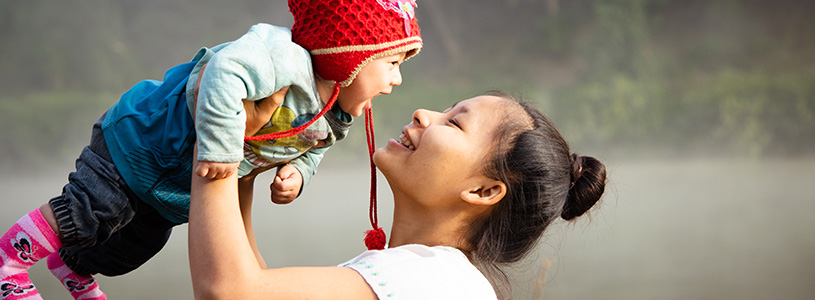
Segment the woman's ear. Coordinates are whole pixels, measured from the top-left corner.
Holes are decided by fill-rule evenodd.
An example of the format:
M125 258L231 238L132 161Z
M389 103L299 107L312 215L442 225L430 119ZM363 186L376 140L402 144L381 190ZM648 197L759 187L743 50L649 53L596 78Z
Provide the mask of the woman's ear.
M467 190L461 192L460 196L462 200L472 204L483 205L492 205L503 199L506 193L506 186L503 182L495 180L488 179L483 181L481 185L473 187Z

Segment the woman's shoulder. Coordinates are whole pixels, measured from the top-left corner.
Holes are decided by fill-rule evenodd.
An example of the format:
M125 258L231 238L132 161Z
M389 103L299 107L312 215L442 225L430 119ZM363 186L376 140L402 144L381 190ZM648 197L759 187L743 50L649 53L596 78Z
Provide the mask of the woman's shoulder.
M454 248L441 246L406 245L382 250L367 251L340 266L354 269L365 279L380 299L496 299L494 291L488 280L467 258L462 252Z

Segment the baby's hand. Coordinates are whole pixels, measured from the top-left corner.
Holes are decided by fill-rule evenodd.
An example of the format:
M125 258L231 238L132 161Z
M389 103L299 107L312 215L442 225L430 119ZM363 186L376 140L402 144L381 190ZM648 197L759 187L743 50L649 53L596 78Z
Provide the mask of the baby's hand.
M280 167L270 187L271 191L271 199L273 203L280 204L287 204L293 201L297 197L302 186L303 180L302 176L296 168L288 164Z
M240 162L230 163L211 162L205 161L199 161L195 171L196 175L210 179L221 179L226 178L236 173Z

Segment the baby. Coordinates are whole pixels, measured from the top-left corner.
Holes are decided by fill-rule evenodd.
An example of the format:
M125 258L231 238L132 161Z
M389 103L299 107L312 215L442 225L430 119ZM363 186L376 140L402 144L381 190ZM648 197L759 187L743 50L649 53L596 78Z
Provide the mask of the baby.
M292 201L309 182L326 150L346 135L353 119L371 107L371 99L401 84L400 64L421 50L422 40L414 14L415 0L357 0L335 1L290 0L288 4L295 21L291 29L259 23L235 41L199 50L192 61L173 67L166 72L163 81L145 80L132 87L94 124L90 143L81 153L62 193L20 219L0 239L0 299L40 299L38 293L28 277L28 268L46 257L48 267L76 299L106 299L91 274L120 275L136 269L163 248L174 226L188 222L191 175L222 179L236 172L242 177L255 169L279 167L272 186L273 201L280 204ZM199 169L192 170L193 151L198 147ZM259 129L259 136L245 137Z

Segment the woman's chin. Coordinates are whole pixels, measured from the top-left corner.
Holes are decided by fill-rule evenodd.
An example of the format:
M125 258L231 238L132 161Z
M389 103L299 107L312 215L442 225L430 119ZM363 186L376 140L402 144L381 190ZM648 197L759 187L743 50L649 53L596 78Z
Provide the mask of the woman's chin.
M383 147L376 150L373 155L373 160L378 169L387 177L394 170L398 168L398 165L403 164L399 162L401 160L400 153L408 149L401 149L392 143L395 140L391 139L387 145Z
M372 158L374 162L378 169L382 170L382 166L385 166L389 164L389 159L393 159L389 152L386 146L381 148L377 149L376 150L373 154Z

